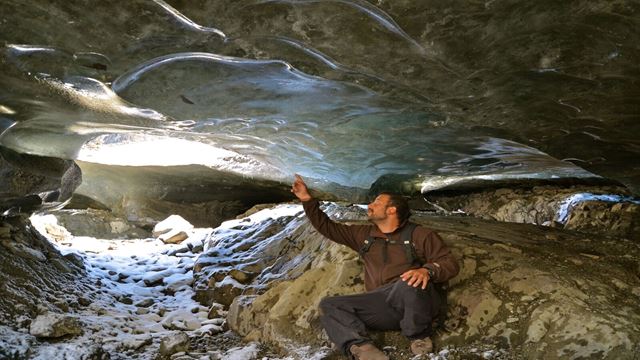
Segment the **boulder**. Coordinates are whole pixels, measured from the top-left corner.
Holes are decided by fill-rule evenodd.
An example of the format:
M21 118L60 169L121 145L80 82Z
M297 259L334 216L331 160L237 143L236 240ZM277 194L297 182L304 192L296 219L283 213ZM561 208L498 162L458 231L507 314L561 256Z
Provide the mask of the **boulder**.
M172 215L164 220L156 224L153 230L152 235L159 238L162 241L169 244L176 244L180 243L188 238L187 232L193 229L193 225L179 215Z
M83 333L80 321L74 317L66 315L53 313L45 313L47 314L38 315L31 323L29 331L31 335L42 338L57 338L68 335L79 335Z

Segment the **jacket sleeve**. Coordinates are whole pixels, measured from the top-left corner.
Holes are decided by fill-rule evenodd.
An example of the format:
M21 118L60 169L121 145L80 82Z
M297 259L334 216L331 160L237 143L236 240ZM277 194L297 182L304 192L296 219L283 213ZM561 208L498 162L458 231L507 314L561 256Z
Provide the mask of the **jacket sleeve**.
M460 269L457 261L447 246L436 232L428 230L423 239L424 243L424 251L423 258L427 260L422 266L432 271L434 275L432 280L436 283L445 282L457 275Z
M330 240L347 246L356 251L359 251L361 244L357 241L358 235L357 236L359 226L353 226L337 223L331 220L320 208L319 200L313 199L302 203L306 215L313 226L318 232Z

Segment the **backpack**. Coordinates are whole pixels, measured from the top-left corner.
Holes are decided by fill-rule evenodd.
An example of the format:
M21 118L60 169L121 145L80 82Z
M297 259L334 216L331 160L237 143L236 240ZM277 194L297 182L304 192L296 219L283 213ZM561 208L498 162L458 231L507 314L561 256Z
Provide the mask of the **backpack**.
M405 250L406 257L409 263L413 265L418 259L412 239L413 232L418 225L414 223L409 222L402 228L400 236L400 240L379 239L387 242L388 245L403 245ZM433 285L436 293L440 300L440 306L434 320L436 326L444 328L447 314L447 282L439 283L429 282L428 286ZM359 254L362 258L368 252L370 248L377 239L370 236L364 241L363 247L359 250ZM385 250L383 253L385 264L387 260L387 254Z

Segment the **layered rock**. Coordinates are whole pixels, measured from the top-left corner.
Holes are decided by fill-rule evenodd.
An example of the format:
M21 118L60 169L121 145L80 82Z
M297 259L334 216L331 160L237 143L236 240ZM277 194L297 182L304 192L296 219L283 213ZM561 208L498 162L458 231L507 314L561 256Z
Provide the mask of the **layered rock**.
M639 244L627 240L592 237L562 230L521 224L498 223L466 217L436 217L418 213L412 220L439 231L462 265L461 273L451 282L449 297L450 313L446 329L441 329L435 339L438 349L491 343L495 350L528 358L564 358L593 357L615 359L632 357L640 340L640 315ZM196 282L203 287L210 279L215 290L215 274L233 269L251 269L256 277L238 287L244 295L235 298L230 308L228 319L231 328L249 339L258 339L288 348L297 344L309 345L316 351L326 351L327 341L318 323L317 305L324 296L362 291L361 267L357 255L352 251L323 240L302 217L301 208L293 209L285 217L277 216L278 207L224 225L215 234L197 265ZM376 336L387 345L395 345L395 357L408 359L405 341L393 333ZM364 214L356 208L328 205L327 209L335 218L361 220Z
M634 202L627 202L623 203L596 201L585 201L574 207L569 215L564 228L595 233L604 233L610 236L623 236L640 242L640 203Z
M426 194L426 198L432 203L413 202L416 207L433 209L433 203L449 211L457 211L489 220L546 225L585 232L640 240L640 201L632 196L627 188L612 186L577 186L563 187L547 185L516 188L500 188L461 192L442 192Z

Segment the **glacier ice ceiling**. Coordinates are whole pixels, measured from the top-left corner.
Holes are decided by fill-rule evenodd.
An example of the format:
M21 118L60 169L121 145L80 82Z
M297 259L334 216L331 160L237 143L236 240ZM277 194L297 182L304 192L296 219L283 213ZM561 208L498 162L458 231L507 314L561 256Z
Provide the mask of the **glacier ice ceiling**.
M2 0L0 34L4 45L0 54L0 145L15 152L77 160L86 179L78 191L108 203L123 201L104 194L123 191L112 185L126 177L127 186L152 197L184 198L189 192L174 185L201 187L203 193L219 187L247 186L252 194L270 186L285 192L294 172L307 176L317 189L356 199L381 177L411 183L409 191L428 191L480 179L519 181L565 179L600 180L604 178L623 183L637 193L640 188L640 47L640 3L633 1L367 1L361 0L125 1L67 1ZM215 199L234 196L222 189Z

